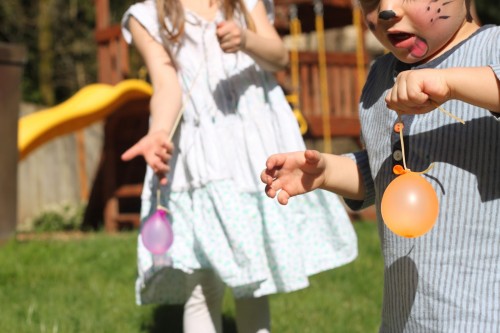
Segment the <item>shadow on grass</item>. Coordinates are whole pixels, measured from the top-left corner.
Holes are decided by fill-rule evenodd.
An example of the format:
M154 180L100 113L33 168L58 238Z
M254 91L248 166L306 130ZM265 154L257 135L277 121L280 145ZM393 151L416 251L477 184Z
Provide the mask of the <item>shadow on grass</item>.
M163 305L158 307L154 310L153 323L145 325L142 330L151 333L183 333L182 327L183 317L183 305ZM235 321L232 317L224 316L222 317L223 324L223 329L224 333L237 333Z

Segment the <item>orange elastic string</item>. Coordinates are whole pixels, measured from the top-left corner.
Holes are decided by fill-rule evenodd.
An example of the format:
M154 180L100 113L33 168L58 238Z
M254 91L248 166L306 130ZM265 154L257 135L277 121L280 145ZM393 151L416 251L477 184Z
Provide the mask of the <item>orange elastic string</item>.
M406 164L405 149L403 133L403 129L402 128L399 132L402 149L402 152L403 166L399 165L394 166L393 170L394 174L399 175L401 175L409 172L413 172L409 169L408 169ZM433 164L432 162L428 168L424 170L419 172L415 172L416 173L422 174L426 173L434 167L434 163ZM398 115L398 122L403 123L401 118L399 114Z

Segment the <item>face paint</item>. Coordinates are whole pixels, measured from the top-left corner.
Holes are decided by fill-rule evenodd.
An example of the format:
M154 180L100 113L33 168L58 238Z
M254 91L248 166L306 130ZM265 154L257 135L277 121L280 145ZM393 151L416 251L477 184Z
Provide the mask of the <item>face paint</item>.
M390 10L385 10L380 12L378 18L382 20L389 20L396 17L396 13L394 11Z
M460 33L466 24L467 10L465 0L360 0L361 5L367 25L381 43L401 61L408 63L427 61L441 54L471 34L469 33Z

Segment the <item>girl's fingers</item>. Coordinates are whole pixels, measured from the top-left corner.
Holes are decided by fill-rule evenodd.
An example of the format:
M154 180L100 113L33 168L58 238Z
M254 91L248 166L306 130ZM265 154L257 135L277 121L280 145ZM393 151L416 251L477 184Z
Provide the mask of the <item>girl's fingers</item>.
M270 171L273 170L275 170L279 167L277 166L282 166L284 163L286 158L284 154L277 154L269 157L266 162L266 169Z
M273 170L269 170L265 169L261 174L261 180L264 184L269 185L271 185L275 177L274 178L275 171Z
M276 194L276 191L273 189L271 185L266 185L265 190L266 195L270 198L275 198Z
M167 185L167 179L166 174L162 173L164 174L157 174L157 176L159 180L160 185L165 186L163 185Z
M277 196L278 197L277 199L279 203L283 205L287 205L287 204L289 200L290 196L287 191L281 190L280 190Z
M159 150L161 151L155 152L155 156L159 158L163 163L168 163L171 157L171 155L167 152L163 150Z
M142 153L138 144L135 144L124 152L121 156L121 159L124 161L129 161L138 156Z

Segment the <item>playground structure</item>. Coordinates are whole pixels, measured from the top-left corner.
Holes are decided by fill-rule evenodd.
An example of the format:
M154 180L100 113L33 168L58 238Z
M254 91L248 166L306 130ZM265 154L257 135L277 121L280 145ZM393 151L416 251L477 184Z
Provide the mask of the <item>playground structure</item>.
M277 13L275 25L285 41L289 40L290 58L290 69L277 74L278 80L287 92L295 113L298 108L307 123L308 131L302 134L318 139L323 138L323 151L332 152L331 137L350 137L357 140L360 130L357 112L357 101L359 100L361 88L364 82L368 56L364 46L364 32L359 9L352 6L351 0L311 0L277 0L275 4ZM346 50L338 45L338 38L350 38L356 41L354 50ZM339 30L347 26L355 27L355 36L339 36ZM326 37L337 35L337 40ZM288 88L286 82L291 82Z
M332 138L341 137L351 138L359 145L360 126L358 116L358 102L370 59L365 47L365 33L359 8L353 6L351 0L275 0L275 25L279 33L288 43L291 59L290 68L275 75L285 91L298 121L303 135L316 141L323 140L322 151L332 152ZM120 26L111 24L109 20L109 0L96 0L96 40L98 44L99 81L111 84L115 84L127 78L130 72L127 47L121 35ZM106 191L106 203L100 202L96 208L104 207L105 224L107 230L115 230L123 221L138 223L138 217L122 212L124 201L139 198L142 187L142 181L135 184L123 184L115 187L114 192ZM355 28L355 33L347 37L355 41L354 47L349 50L331 50L326 48L336 43L330 38L327 46L325 40L337 31L349 25ZM300 48L299 41L308 35L310 44L316 45L311 49ZM103 166L112 179L117 179L111 175L121 172L118 170L111 171L109 166ZM343 38L337 34L337 39Z
M61 135L80 130L94 122L104 120L104 141L101 157L89 196L84 219L84 227L99 228L102 220L107 231L116 231L123 225L139 226L140 195L145 168L144 160L139 158L127 163L121 161L120 156L123 151L146 133L149 110L149 100L152 90L146 81L130 79L129 50L121 35L120 26L110 24L109 5L108 0L95 0L96 14L96 27L95 36L98 47L98 84L87 86L67 101L55 107L37 113L19 121L19 151L21 159L47 141ZM323 141L323 151L332 151L332 138L341 137L359 138L359 123L357 113L357 103L366 73L366 68L370 58L364 48L363 30L360 23L359 12L352 8L350 0L309 1L303 0L277 0L275 25L290 47L291 64L288 70L277 73L276 77L285 91L305 137ZM325 43L332 35L332 30L353 24L356 29L354 50L345 51L329 50L331 43ZM309 44L315 44L311 50L299 45L307 37ZM81 149L78 148L79 160L83 159Z
M347 136L358 139L360 130L357 112L357 106L370 58L365 46L365 30L361 20L360 9L352 6L352 0L275 0L275 25L280 35L288 41L291 57L289 69L277 73L276 78L287 93L304 135L315 138L325 138L324 151L331 152L329 140L333 137ZM109 0L96 0L96 40L98 44L99 82L115 84L127 78L130 74L127 46L122 37L119 25L111 25L109 18ZM346 50L336 47L331 51L332 45L337 44L339 38L349 38L355 41L354 49ZM356 30L354 35L329 37L345 26L353 26ZM305 38L309 39L310 48L299 45Z
M144 163L138 159L126 164L120 160L120 153L144 135L147 131L148 112L149 102L152 92L152 87L143 80L130 79L122 81L115 85L100 83L86 86L65 102L50 108L22 117L19 122L18 148L20 161L37 148L50 140L63 135L81 131L88 126L105 119L103 149L91 191L85 216L86 223L93 227L97 228L100 221L104 219L105 225L109 231L116 230L119 217L126 223L138 225L139 221L136 213L132 215L123 214L119 216L115 214L118 201L112 200L113 192L123 184L134 183L141 183L145 169ZM78 161L85 166L84 147L77 146ZM87 180L83 174L84 168L80 164L80 186L85 185ZM126 203L133 211L137 212L139 204L136 199L134 203ZM83 144L84 140L80 138L79 143Z
M43 110L21 118L18 125L19 130L18 143L19 160L21 160L34 150L46 142L56 137L71 133L84 128L95 122L99 121L110 115L115 111L129 104L139 100L149 100L152 93L152 89L150 85L141 80L125 80L115 86L104 84L95 84L84 87L68 100L54 107Z

